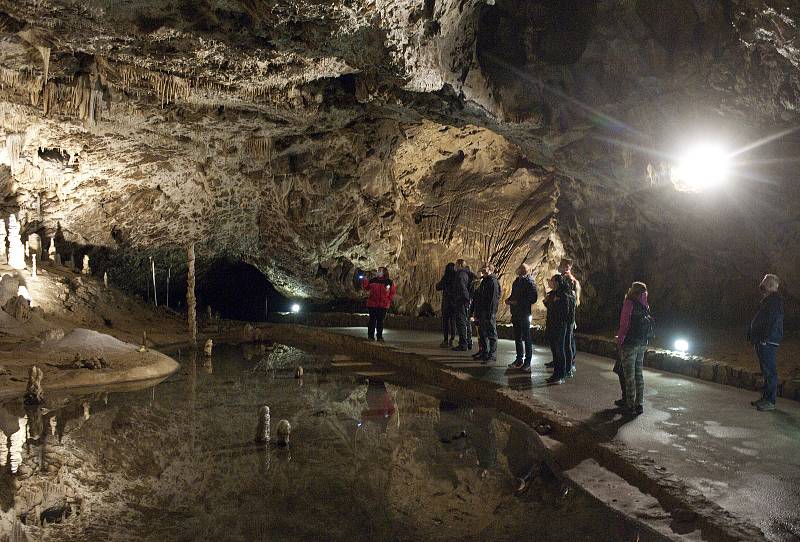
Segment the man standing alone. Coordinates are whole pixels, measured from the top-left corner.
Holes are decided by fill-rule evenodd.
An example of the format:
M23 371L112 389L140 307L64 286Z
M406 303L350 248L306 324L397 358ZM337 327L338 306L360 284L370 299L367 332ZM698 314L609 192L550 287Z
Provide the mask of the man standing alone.
M497 339L496 316L499 303L500 291L500 285L494 274L494 268L492 264L487 262L482 269L484 276L475 294L474 301L474 311L477 318L483 355L480 359L485 363L496 361Z
M749 341L754 345L764 379L764 385L761 398L750 403L760 411L770 411L775 410L778 378L777 373L777 350L783 337L783 301L778 293L779 279L775 274L766 274L760 285L762 300L758 310L750 325L748 336Z
M523 262L517 269L517 277L513 283L510 295L506 302L510 309L516 348L516 358L508 367L530 372L533 352L531 333L531 305L536 303L538 297L536 287L532 277L530 267Z

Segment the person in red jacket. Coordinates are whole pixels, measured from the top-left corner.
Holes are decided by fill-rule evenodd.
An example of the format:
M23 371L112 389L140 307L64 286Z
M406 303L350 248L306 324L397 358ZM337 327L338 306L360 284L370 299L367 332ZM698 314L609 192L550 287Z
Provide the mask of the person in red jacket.
M379 267L375 277L368 279L366 277L362 279L362 288L369 292L367 304L369 315L368 336L370 340L384 341L382 334L384 321L387 312L396 293L396 286L390 278L387 268Z

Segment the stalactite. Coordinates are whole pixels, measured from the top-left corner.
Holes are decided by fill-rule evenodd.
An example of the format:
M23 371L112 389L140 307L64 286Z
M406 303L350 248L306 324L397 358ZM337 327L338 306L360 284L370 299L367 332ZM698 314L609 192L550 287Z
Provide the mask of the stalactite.
M191 339L193 343L196 343L197 337L196 303L195 286L195 250L193 242L188 248L188 266L187 289L188 326Z

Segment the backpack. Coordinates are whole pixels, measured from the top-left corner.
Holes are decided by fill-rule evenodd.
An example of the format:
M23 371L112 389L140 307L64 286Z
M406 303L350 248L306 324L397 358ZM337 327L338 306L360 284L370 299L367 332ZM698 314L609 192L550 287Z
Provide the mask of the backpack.
M648 308L636 301L631 316L629 331L626 338L633 342L645 344L655 338L655 321Z

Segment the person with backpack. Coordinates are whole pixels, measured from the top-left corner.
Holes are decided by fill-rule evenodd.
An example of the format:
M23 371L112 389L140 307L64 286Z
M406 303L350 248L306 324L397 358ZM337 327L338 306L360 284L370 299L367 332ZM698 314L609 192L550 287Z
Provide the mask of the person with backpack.
M548 328L547 333L550 339L554 357L553 375L546 380L547 384L556 385L563 384L571 366L568 349L568 334L574 324L575 312L575 295L571 284L568 278L559 273L553 276L550 280L552 288L547 300L547 324Z
M770 411L775 410L778 380L777 369L777 350L783 337L783 322L784 318L783 303L778 291L779 287L779 279L777 275L767 273L760 284L762 299L759 308L748 329L748 341L754 345L764 379L764 384L761 398L750 403L760 411Z
M370 341L376 340L380 342L384 341L382 333L385 317L388 310L396 293L396 284L390 279L388 269L384 267L379 267L375 276L369 279L365 277L362 280L362 288L369 292L367 306L369 314L368 333L368 337Z
M436 290L442 292L441 313L443 337L443 341L440 345L441 348L452 348L456 334L455 315L456 304L454 298L454 291L456 275L455 263L450 262L446 265L444 273L441 279L436 285Z
M647 286L641 282L633 282L627 293L622 307L617 338L619 350L619 363L624 383L623 393L624 407L619 400L618 405L626 409L630 415L639 415L643 414L644 390L643 367L644 357L648 343L654 336L654 321L650 313Z
M505 301L510 308L516 351L516 359L507 367L530 372L533 352L531 333L531 305L537 302L538 296L536 287L531 272L531 268L523 262L517 269L517 276L512 285L510 297Z

